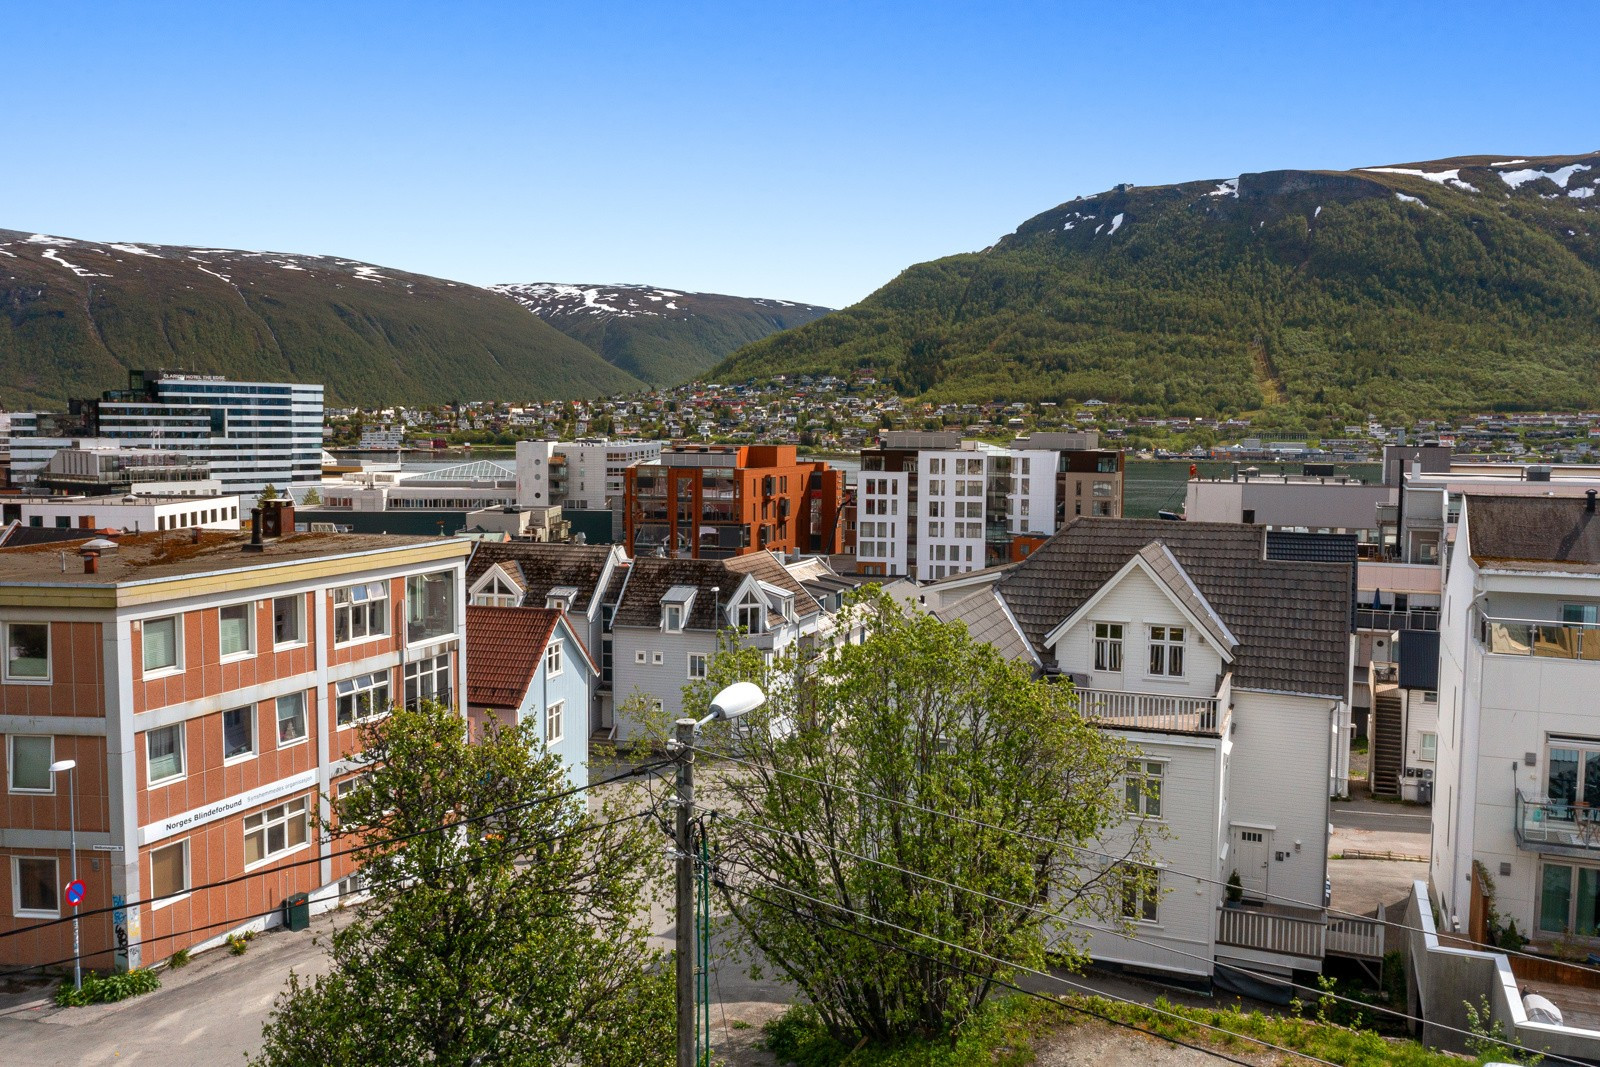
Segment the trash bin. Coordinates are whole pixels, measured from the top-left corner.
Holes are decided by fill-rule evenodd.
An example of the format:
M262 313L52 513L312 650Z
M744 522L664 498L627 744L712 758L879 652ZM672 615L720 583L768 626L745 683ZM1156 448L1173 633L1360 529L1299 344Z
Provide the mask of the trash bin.
M285 926L292 931L303 931L309 927L309 899L306 893L297 893L288 897L282 905L284 922Z
M1433 798L1433 783L1431 779L1425 779L1418 782L1417 797L1418 803L1431 805Z

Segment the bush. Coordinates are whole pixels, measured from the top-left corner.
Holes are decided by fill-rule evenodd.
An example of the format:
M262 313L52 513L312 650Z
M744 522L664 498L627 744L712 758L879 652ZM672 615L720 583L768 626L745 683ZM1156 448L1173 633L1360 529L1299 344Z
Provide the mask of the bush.
M188 948L178 949L168 960L167 963L169 969L179 969L187 965L190 961L190 951Z
M91 972L84 977L81 990L64 981L57 991L55 1000L59 1006L66 1007L119 1001L129 997L150 992L160 987L161 982L154 972L148 969L137 969L103 976Z
M934 1038L908 1040L892 1047L864 1044L846 1045L830 1035L813 1007L799 1004L765 1025L765 1046L782 1063L800 1067L973 1067L980 1064L995 1067L1021 1067L1034 1061L1030 1037L1043 1017L1059 1018L1047 1004L1028 997L1018 996L992 1002L983 1012L970 1018L957 1033Z

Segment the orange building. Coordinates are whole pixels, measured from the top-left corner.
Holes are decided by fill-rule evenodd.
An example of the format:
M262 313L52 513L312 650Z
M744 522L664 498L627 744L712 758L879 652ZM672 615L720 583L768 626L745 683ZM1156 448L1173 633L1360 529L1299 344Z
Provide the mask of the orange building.
M630 555L666 555L676 558L727 558L764 550L821 554L848 552L853 549L844 473L823 461L800 461L793 445L679 445L663 450L659 460L627 468L625 490L626 545Z
M0 938L0 966L71 966L71 910L61 898L72 871L69 790L76 801L77 872L88 893L80 907L83 966L105 971L153 964L180 949L216 943L232 932L279 923L287 898L306 893L309 911L330 907L356 888L354 860L315 829L342 785L354 779L358 722L395 704L431 697L453 703L463 676L465 541L340 534L294 534L290 510L271 508L260 540L224 533L145 534L0 551L0 614L5 660L0 676L0 731L5 733L6 781L0 800L0 879L6 883L0 919ZM75 770L51 772L51 764L76 760Z

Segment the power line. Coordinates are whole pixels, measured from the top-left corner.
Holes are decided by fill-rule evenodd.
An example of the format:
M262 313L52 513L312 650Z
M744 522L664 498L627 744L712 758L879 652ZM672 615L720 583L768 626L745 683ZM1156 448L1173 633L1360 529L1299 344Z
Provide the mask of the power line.
M1064 848L1116 863L1129 862L1104 851L1001 826L968 816L932 808L909 801L885 796L772 766L771 772L839 791L922 812L1044 844ZM1268 901L1295 905L1341 917L1379 923L1412 933L1428 933L1423 928L1387 918L1380 919L1280 894L1267 894ZM1524 951L1471 942L1478 950L1525 958L1545 963L1552 962L1548 958ZM1174 874L1224 888L1229 885L1225 880L1172 867L1164 867ZM708 749L694 748L696 752L739 765L760 768L755 762ZM1600 967L1562 961L1567 966L1600 975Z
M1473 1039L1488 1041L1514 1051L1528 1053L1579 1067L1586 1067L1581 1061L1546 1053L1509 1041L1436 1022L1319 988L1314 988L1274 975L1227 963L1156 941L1142 940L1136 935L1112 926L1101 927L1059 915L1037 906L1011 900L977 889L850 851L838 846L814 840L796 832L780 830L718 811L718 817L764 832L790 837L821 849L880 866L893 871L987 899L993 902L1031 912L1049 920L1062 922L1093 932L1109 932L1125 939L1187 957L1200 962L1238 972L1260 980L1283 985L1321 997L1326 997Z
M71 922L75 917L80 919L135 907L204 890L224 887L255 878L263 877L388 845L396 845L420 837L483 821L500 815L562 800L591 789L629 779L671 765L670 759L638 766L623 773L551 794L392 838L359 844L345 849L292 861L171 892L128 901L123 905L97 908L5 931L0 931L0 940Z
M277 914L281 911L281 905L262 911L233 917L202 925L189 927L131 942L126 947L142 946L186 935L231 926ZM434 875L476 862L477 857L470 857L451 864L440 866L422 874L398 875L388 879L365 883L363 887L347 893L341 891L334 894L333 900L368 892L375 888L394 886L408 887L429 875ZM13 976L111 954L121 950L125 946L113 946L107 948L1 972L0 976ZM581 826L542 839L541 844L550 844L563 839L597 831L645 816L649 811L641 810L627 815L615 817L602 823Z

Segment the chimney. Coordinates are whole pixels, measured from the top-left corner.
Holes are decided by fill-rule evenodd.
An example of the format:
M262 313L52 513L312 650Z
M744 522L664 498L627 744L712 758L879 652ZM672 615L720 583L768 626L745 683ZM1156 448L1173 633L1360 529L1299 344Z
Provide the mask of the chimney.
M1586 490L1586 505L1585 510L1587 514L1595 514L1596 510L1596 506L1597 490L1593 489Z
M99 552L95 550L84 550L81 554L83 561L85 574L93 575L98 573L98 564Z
M250 510L251 518L251 541L243 546L243 550L249 552L264 552L264 546L262 538L262 508L253 506Z

